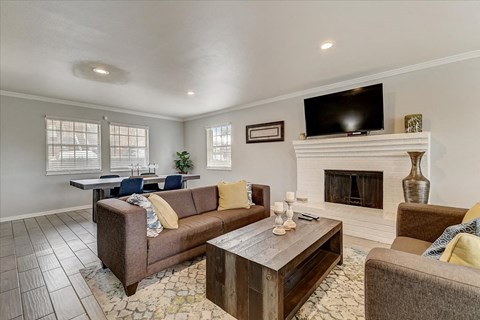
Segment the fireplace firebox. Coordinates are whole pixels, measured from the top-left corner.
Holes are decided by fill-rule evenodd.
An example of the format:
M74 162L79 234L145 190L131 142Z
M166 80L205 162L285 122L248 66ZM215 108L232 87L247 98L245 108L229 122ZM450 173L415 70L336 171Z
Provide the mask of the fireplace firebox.
M325 170L325 201L328 202L365 207L370 208L383 209L383 172L373 171L334 170Z

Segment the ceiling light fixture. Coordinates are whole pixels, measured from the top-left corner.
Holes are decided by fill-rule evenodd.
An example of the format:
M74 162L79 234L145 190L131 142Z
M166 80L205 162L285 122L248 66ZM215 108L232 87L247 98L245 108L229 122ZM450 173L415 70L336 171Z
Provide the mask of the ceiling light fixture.
M191 91L187 91L187 95L193 96L194 94L195 96L195 92Z
M102 68L95 67L97 68L93 68L93 71L98 74L104 75L108 75L110 72Z
M326 50L332 47L335 44L331 41L326 41L328 42L324 42L323 45L322 43L320 47L322 50Z

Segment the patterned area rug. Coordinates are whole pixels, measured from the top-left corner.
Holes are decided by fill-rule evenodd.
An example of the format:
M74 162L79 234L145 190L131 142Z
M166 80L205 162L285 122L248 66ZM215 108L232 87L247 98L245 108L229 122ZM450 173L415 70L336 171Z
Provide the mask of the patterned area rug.
M205 298L205 257L203 256L164 270L141 281L136 294L131 297L126 297L122 285L109 269L103 270L98 266L91 267L81 270L82 274L102 308L108 319L166 319L170 320L235 319ZM303 306L299 310L294 318L298 320L317 319L364 319L363 267L366 253L352 248L345 248L344 253L344 262L342 266L336 266Z

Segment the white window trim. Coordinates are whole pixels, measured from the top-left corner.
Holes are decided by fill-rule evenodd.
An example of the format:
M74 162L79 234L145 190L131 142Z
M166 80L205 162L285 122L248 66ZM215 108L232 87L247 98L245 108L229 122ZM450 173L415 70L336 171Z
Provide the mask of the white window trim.
M207 170L228 171L232 171L233 163L233 127L231 123L222 123L224 124L212 125L205 128L206 138L206 168ZM213 128L221 127L224 126L230 126L230 166L209 166L208 164L209 152L209 130Z
M45 147L46 145L45 154L45 164L46 176L63 175L82 174L99 173L103 172L102 169L102 156L101 133L102 127L100 121L79 118L69 117L65 117L53 116L45 115ZM49 147L48 140L48 127L47 120L53 120L68 121L89 123L93 123L98 125L98 155L100 159L100 168L96 169L86 169L70 170L72 169L64 170L48 170L48 163L49 159L48 148Z
M150 143L149 135L150 137L150 130L148 126L144 126L140 125L123 123L113 122L109 122L108 127L108 135L110 160L109 162L110 172L131 172L131 169L124 167L126 168L112 168L112 156L111 149L110 128L111 125L118 126L128 127L135 128L139 129L138 128L147 130L146 143L146 164L147 166L150 160L149 156L150 150L149 141Z

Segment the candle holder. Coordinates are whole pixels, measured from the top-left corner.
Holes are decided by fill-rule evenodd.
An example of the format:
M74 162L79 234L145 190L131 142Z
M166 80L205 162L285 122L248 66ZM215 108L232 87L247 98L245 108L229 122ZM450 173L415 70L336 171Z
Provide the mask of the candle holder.
M272 232L276 235L283 235L286 233L285 229L283 225L283 220L281 216L284 212L282 209L282 211L274 210L275 216L276 214L275 222L275 226Z
M294 213L292 208L292 204L296 201L292 200L285 200L288 206L288 208L286 212L287 219L283 224L284 229L289 230L295 229L296 227L296 223L292 220Z

